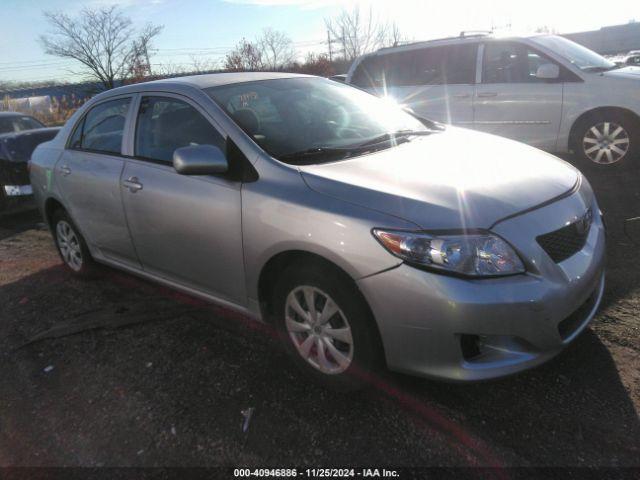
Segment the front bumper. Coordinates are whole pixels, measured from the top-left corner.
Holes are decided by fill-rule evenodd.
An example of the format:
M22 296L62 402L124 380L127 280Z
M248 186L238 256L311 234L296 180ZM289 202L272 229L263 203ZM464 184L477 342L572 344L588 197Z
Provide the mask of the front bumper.
M498 224L492 230L507 240L517 249L528 269L528 274L500 278L474 280L448 276L421 270L405 265L359 280L358 285L371 307L381 334L388 367L392 370L423 376L462 381L482 380L504 376L538 365L555 356L585 328L594 316L601 300L604 286L605 240L604 228L600 215L595 216L583 250L559 263L554 263L535 240L536 236L560 228L590 206L594 212L600 211L587 184L582 190L560 201Z

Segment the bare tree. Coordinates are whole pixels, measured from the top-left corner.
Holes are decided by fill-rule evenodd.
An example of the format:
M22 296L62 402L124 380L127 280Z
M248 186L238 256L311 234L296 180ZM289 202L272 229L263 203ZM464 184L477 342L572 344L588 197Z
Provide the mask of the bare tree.
M226 55L224 63L224 69L232 71L253 71L264 70L265 64L260 46L256 43L250 42L243 38L230 53Z
M403 34L401 32L396 22L392 22L389 26L387 30L387 36L384 42L384 46L388 46L393 47L400 45L408 41L407 37Z
M400 44L401 36L397 25L381 22L374 14L372 8L363 13L358 5L349 11L344 9L336 18L324 20L330 37L341 46L343 57L348 60L352 60L363 54L385 46L392 45L396 42Z
M61 12L44 12L45 17L53 29L51 34L39 37L46 54L75 60L81 64L83 72L102 83L105 89L113 88L118 80L123 80L129 76L150 73L149 52L152 40L160 33L163 27L149 24L138 32L132 25L132 21L121 13L117 6L93 9L84 8L76 18Z
M265 68L272 70L279 70L293 63L296 58L296 53L291 39L283 32L268 28L263 31L261 37L256 41L257 45L260 50Z
M200 58L196 56L192 55L191 58L191 67L190 72L199 74L204 73L211 72L219 69L219 61L213 60L209 58Z

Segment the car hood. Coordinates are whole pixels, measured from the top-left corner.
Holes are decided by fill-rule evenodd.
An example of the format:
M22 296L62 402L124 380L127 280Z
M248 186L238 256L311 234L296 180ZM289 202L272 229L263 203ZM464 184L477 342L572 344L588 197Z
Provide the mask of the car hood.
M640 80L640 67L630 66L625 67L609 71L603 73L603 76L607 77L616 78L624 78L631 79Z
M410 142L378 152L343 161L299 167L304 181L314 191L405 219L427 229L488 228L501 219L547 202L572 190L578 182L580 173L564 161L534 148L500 137L449 127L447 131L426 137L418 137Z

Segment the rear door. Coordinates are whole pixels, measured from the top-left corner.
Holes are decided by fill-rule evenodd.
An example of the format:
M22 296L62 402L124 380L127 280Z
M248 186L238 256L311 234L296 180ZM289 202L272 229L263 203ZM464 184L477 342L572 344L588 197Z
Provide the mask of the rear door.
M493 41L484 43L481 82L476 88L474 104L474 129L524 142L536 147L551 150L555 149L562 114L563 88L562 78L551 80L537 78L536 74L539 66L546 63L558 63L522 43L506 41Z
M178 174L172 166L173 152L178 148L190 145L213 145L226 152L226 138L210 116L194 102L184 96L155 93L142 96L137 110L133 158L128 159L123 178L123 199L133 241L144 270L155 275L218 298L241 304L245 302L244 266L242 247L241 214L241 182L226 175L187 176Z
M102 102L92 107L77 125L67 147L56 165L55 174L59 188L73 219L88 242L106 258L135 267L139 265L128 230L122 203L120 188L120 178L126 162L122 154L123 133L131 119L129 113L132 102L132 96L124 96Z
M475 84L478 45L474 43L443 45L401 51L365 58L353 75L353 83L362 86L380 96L390 97L400 104L408 106L417 114L426 118L450 124L469 125L473 124L473 96Z

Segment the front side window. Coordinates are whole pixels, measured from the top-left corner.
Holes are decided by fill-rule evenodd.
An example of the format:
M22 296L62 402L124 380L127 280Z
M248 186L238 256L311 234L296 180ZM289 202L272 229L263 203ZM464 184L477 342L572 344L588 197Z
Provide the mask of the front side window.
M130 103L130 98L124 98L101 103L92 108L75 130L70 143L72 148L78 148L91 151L106 153L120 154L126 117Z
M424 134L430 133L424 124L389 101L381 99L355 88L329 80L316 78L285 78L224 85L205 90L236 123L261 147L271 155L283 161L295 162L296 153L307 152L309 161L316 162L355 153L352 149L377 143L379 138L388 140L387 136L398 132ZM391 148L396 144L392 142L385 147Z
M137 157L171 163L174 151L179 148L192 145L214 145L225 151L225 141L223 137L204 116L186 102L168 97L144 97L141 103L137 122L135 148L135 153Z
M492 42L486 44L484 52L483 72L482 83L530 83L545 82L546 80L537 77L538 66L551 62L523 44L514 43Z

